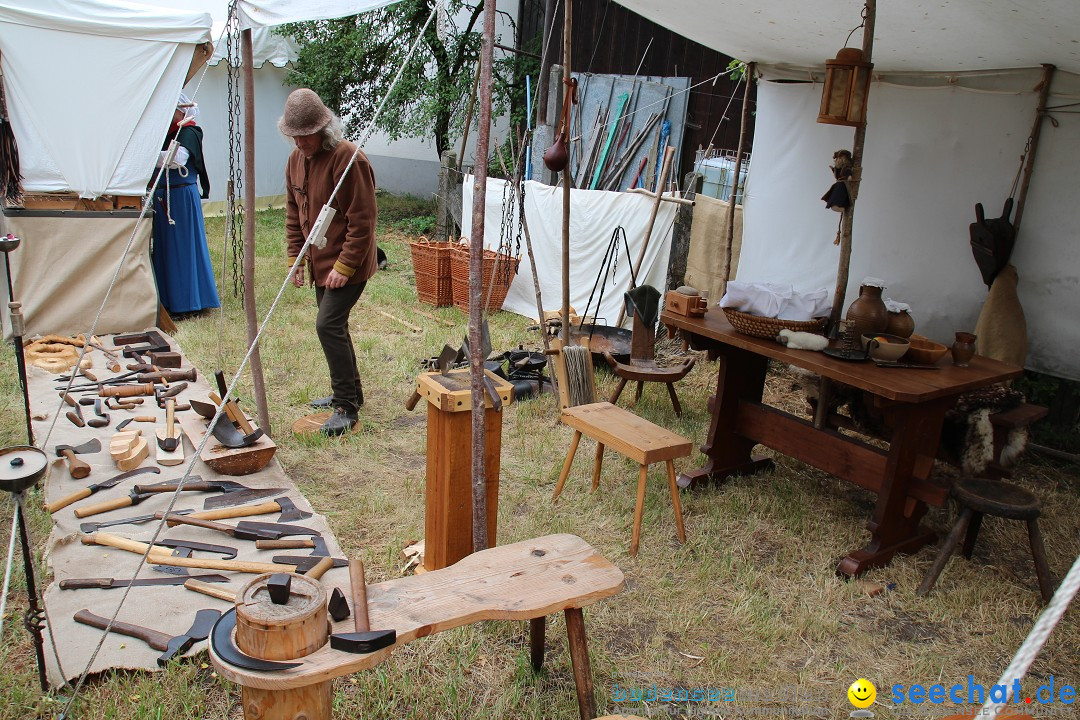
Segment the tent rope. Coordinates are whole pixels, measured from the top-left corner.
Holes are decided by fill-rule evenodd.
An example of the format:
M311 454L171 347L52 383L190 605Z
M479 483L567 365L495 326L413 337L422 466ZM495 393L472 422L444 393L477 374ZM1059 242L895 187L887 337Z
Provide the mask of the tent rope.
M1008 694L1013 682L1023 679L1041 650L1051 632L1058 623L1080 589L1080 556L1078 556L1049 603L1043 611L997 683L1006 687L1006 696L1004 700L996 703L988 699L981 709L980 716L985 716L991 720L999 715L1009 701ZM1018 702L1019 698L1014 696L1013 701Z
M188 479L195 464L212 435L213 426L223 418L224 408L222 404L208 424L209 430L203 437L193 454L176 489L170 496L170 500L131 578L135 579L144 566L162 530L167 527L168 518ZM231 396L239 383L241 375L251 358L284 293L312 242L312 237L308 237L289 271L286 275L275 297L228 386L225 393L226 397ZM386 93L368 124L365 133L328 202L332 201L362 146L374 132L374 125L422 39L424 34L437 13L437 7L431 13L405 58ZM59 720L65 720L88 676L91 668L129 595L132 587L129 583L78 680L71 695L59 716ZM106 294L106 300L116 280L116 274ZM129 251L133 240L134 234L125 253Z
M16 543L18 515L18 507L17 503L13 515L11 532L8 550L6 558L6 565L2 589L0 592L0 637L2 637L2 632L6 608L8 591L13 568L14 551Z

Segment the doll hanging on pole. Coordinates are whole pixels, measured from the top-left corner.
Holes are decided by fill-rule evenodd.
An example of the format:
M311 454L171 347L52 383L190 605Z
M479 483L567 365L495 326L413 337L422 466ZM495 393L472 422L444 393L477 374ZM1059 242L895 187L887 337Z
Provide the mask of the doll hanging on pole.
M834 163L830 168L833 174L835 182L821 198L825 203L827 208L841 213L841 224L843 219L843 214L851 205L851 196L848 184L853 173L852 152L842 148L833 154ZM839 244L840 238L839 225L837 235L834 241L834 245Z

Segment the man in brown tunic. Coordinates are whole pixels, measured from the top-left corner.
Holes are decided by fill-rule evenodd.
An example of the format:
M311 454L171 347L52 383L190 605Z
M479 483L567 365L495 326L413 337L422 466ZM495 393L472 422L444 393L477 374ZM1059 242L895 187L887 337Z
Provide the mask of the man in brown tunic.
M342 139L341 122L311 89L300 89L290 93L278 126L280 131L295 142L296 148L288 159L286 169L286 234L290 268L295 262L323 207L329 201L336 213L325 232L326 244L324 248L309 246L306 261L299 266L293 280L298 288L305 282L305 263L315 289L318 308L316 328L329 369L332 393L328 404L333 406L333 413L321 429L327 435L342 435L356 424L363 401L363 391L354 348L349 331L349 314L364 290L366 283L377 271L377 253L375 231L377 211L373 170L366 156L352 143ZM340 186L332 202L329 198L340 181Z

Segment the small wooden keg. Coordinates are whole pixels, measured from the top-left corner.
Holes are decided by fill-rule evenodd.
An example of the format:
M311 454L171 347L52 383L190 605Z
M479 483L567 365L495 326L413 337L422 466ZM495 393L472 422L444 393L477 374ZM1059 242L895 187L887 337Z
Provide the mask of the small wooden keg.
M271 572L256 577L238 593L236 615L236 644L239 650L255 658L282 661L305 657L328 643L330 629L327 616L327 594L318 581L299 575L292 575L290 596L285 604L274 604L266 587ZM242 697L245 720L330 720L332 696L331 680L305 687L283 690L270 690L242 687Z

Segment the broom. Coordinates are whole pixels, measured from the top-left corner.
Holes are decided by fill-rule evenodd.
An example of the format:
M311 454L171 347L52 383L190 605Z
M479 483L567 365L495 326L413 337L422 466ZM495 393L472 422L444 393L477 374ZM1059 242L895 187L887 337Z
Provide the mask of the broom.
M23 193L21 183L22 178L19 165L19 156L17 142L8 115L2 72L0 72L0 187L6 204L17 204L21 202Z

